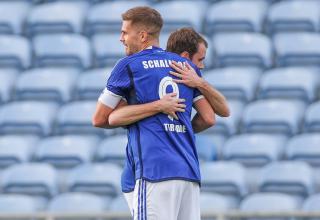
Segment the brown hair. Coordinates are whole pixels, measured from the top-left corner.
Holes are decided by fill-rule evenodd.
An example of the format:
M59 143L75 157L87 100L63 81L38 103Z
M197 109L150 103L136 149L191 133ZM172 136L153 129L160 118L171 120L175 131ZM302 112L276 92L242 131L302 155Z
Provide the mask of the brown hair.
M127 21L131 21L132 23L130 24L135 25L143 25L147 30L148 34L152 35L156 37L159 37L160 32L163 25L163 20L159 12L152 8L145 6L141 6L143 7L135 7L130 9L124 13L122 15L122 20Z
M181 28L170 34L170 35L168 39L167 46L166 50L174 53L180 54L185 51L189 53L190 58L191 60L193 56L198 50L199 43L203 43L207 49L208 45L208 44L206 40L198 33L192 28Z

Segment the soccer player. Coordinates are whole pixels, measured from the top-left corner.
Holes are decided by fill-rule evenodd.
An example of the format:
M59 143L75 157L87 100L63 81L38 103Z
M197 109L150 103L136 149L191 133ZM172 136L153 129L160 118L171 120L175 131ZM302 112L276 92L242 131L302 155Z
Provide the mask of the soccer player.
M134 193L134 219L185 219L200 220L199 197L199 188L200 178L199 165L195 148L193 131L190 119L192 103L205 123L213 125L214 114L208 102L203 97L198 90L181 84L177 85L169 75L170 68L169 64L175 61L181 64L189 61L175 54L166 52L158 47L159 42L158 38L162 25L162 18L158 12L148 7L138 7L129 10L123 14L123 21L121 39L124 45L128 56L118 62L114 68L109 79L105 90L99 99L93 121L94 126L106 127L131 124L128 128L128 142L133 155L136 181ZM166 98L174 101L178 112L170 115L158 114L163 111L157 100ZM110 114L116 106L120 107L114 113L119 110L131 107L132 111L125 123L118 121L117 117L109 118ZM121 98L125 98L129 104L140 104L123 107L118 106ZM190 61L189 65L193 67L200 76L198 69ZM181 104L182 98L185 100L185 104ZM173 92L171 96L166 94Z

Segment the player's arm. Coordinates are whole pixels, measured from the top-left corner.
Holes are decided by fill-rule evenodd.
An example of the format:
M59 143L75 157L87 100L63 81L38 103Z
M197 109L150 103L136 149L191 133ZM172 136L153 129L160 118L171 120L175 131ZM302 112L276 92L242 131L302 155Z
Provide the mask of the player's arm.
M183 83L188 86L190 87L197 88L204 96L207 99L215 113L220 116L224 117L228 117L230 115L230 111L225 97L217 90L211 86L208 82L198 75L192 67L186 62L186 64L185 68L181 67L178 63L174 62L172 62L171 66L176 72L170 71L171 74L181 79L174 79L175 82L179 83Z
M160 113L164 113L170 115L175 118L178 119L176 112L184 112L186 106L182 103L186 100L177 98L175 93L169 93L159 100L150 103L135 105L120 106L112 112L109 117L109 124L112 126L123 126L131 124L143 119L154 115Z
M197 112L195 116L193 117L192 122L192 127L195 133L198 133L207 129L215 124L215 114L212 108L208 102L205 98L200 98L202 99L197 100L193 105Z

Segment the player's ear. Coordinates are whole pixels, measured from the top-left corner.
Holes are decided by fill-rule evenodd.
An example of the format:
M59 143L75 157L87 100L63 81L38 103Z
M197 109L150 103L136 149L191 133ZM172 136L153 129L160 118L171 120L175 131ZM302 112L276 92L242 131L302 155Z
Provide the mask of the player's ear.
M140 39L142 43L146 42L148 39L147 40L148 36L148 33L145 31L141 31L140 34Z
M190 55L187 51L183 51L180 55L182 57L187 58L185 59L190 59Z

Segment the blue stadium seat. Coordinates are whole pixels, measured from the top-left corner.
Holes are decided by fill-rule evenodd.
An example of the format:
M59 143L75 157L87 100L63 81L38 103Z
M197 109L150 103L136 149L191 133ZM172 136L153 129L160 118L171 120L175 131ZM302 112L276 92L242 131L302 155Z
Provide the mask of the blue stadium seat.
M1 214L7 213L18 214L32 214L36 212L44 211L44 210L46 206L46 201L43 200L38 198L27 195L11 194L1 194L0 197L0 210Z
M36 161L48 163L58 168L68 168L76 166L83 163L87 163L91 162L94 153L99 140L96 136L72 135L67 135L63 136L52 136L41 140L37 145L37 149L34 155Z
M120 34L119 32L121 28L122 21L121 16L122 13L131 8L138 6L148 5L147 1L137 0L135 1L119 1L101 2L103 3L93 5L89 10L87 19L86 24L86 32L90 35L103 32L106 33L114 32L115 33Z
M118 135L116 136L112 136L105 139L100 143L97 149L95 157L97 161L102 162L106 162L115 163L121 165L123 165L126 158L126 148L128 140L127 135Z
M223 148L223 158L226 160L230 160L240 162L247 166L252 166L256 167L265 165L271 162L277 161L282 158L282 154L284 149L285 143L287 139L283 136L278 135L260 134L243 134L241 135L234 136L228 140L225 144Z
M89 68L91 65L91 49L89 41L86 37L80 35L74 34L52 34L48 35L44 34L45 35L40 35L33 38L33 43L35 58L35 66L74 66L80 68Z
M92 69L82 73L78 78L77 82L76 83L76 95L78 99L83 100L97 100L102 91L105 87L110 74L112 70L112 68L100 68L98 69Z
M305 32L303 33L286 33L276 34L273 39L274 46L277 56L277 66L298 66L305 65L320 66L320 36L316 33L311 33Z
M14 164L20 163L24 163L29 162L34 152L35 146L38 140L38 136L26 135L6 135L0 137L0 168L2 168L10 166Z
M219 162L210 162L202 163L201 167L202 181L202 185L201 190L204 192L213 192L240 197L245 196L248 192L246 178L246 169L242 165L235 162L217 161Z
M112 200L109 208L110 211L119 212L128 212L126 213L130 214L130 211L127 203L123 195L119 195L119 196ZM129 220L131 219L127 219L125 220Z
M162 32L171 32L179 28L184 27L193 27L197 31L201 31L202 25L204 18L205 14L204 12L207 7L207 2L203 1L198 1L196 2L192 1L172 1L168 2L161 2L152 6L162 15L164 22L164 26L163 24ZM180 13L183 8L184 13Z
M212 139L209 135L197 134L196 137L196 146L199 160L202 161L211 161L217 159L218 154L218 150L215 144Z
M25 38L20 36L12 35L0 35L0 67L13 67L19 69L25 69L30 67L31 63L31 47L29 41Z
M213 37L213 41L214 47L216 54L216 64L218 67L233 66L245 65L246 66L257 66L261 68L268 68L272 66L272 46L270 41L268 37L263 35L259 33L231 33L227 34L218 34Z
M15 83L16 77L17 79L18 72L16 69L8 68L1 68L0 71L0 103L2 103L10 101L12 99L12 95L13 87Z
M208 193L202 192L200 195L200 206L201 212L226 212L232 210L234 210L238 208L238 201L235 199L234 198L219 194L213 193Z
M99 67L112 66L120 59L124 57L125 55L125 49L124 45L120 42L119 34L97 34L93 36L92 41L92 47L94 52L95 60L95 66Z
M81 214L100 213L104 212L107 208L109 204L109 201L100 197L99 196L88 193L76 192L71 192L67 193L63 193L56 196L49 202L48 208L47 210L51 213L77 213Z
M77 192L86 192L95 193L99 195L104 195L110 197L114 197L120 194L120 184L121 172L122 172L121 168L114 164L108 163L100 163L98 164L87 164L81 165L75 168L71 171L67 181L68 191Z
M85 2L67 2L59 1L57 2L42 4L33 7L28 17L27 22L27 31L29 35L43 34L56 33L76 33L80 34L84 31L82 30L85 17L88 6Z
M47 164L27 163L29 164L22 164L14 165L4 170L2 177L2 191L5 193L21 193L25 194L38 195L48 197L54 196L58 192L57 185L57 174L54 168Z
M26 1L3 1L1 2L0 3L0 33L3 34L22 34L23 32L23 28L24 22L27 16L28 12L30 8L30 3Z
M251 103L245 108L242 120L242 132L256 132L279 133L289 135L287 136L293 135L299 132L303 116L304 116L305 106L303 102L294 100L269 99L267 100L262 100L256 101Z
M301 200L297 199L296 197L285 194L277 193L256 193L248 196L242 201L240 205L240 209L241 211L250 212L273 212L298 211L300 208L301 204Z
M237 0L239 1L221 1L211 6L206 13L205 32L210 35L219 32L242 32L246 31L251 32L262 32L264 19L267 11L267 3L263 1Z
M320 209L320 194L315 194L313 195L312 195L305 200L302 208L303 211L312 212L318 212Z
M315 100L317 95L317 88L319 81L319 75L318 77L319 69L317 68L293 67L288 67L286 68L278 68L270 70L265 72L260 80L259 91L259 98L291 98L298 99L302 100L306 102L311 102Z
M57 114L55 133L58 134L93 134L104 135L104 129L98 128L93 127L91 120L95 110L97 101L74 101L76 102L71 102L62 106Z
M258 84L258 80L262 73L260 69L252 67L229 67L227 68L215 69L210 71L206 71L203 77L213 86L225 95L227 99L236 99L241 101L246 102L252 101L255 97L256 92Z
M268 32L273 34L278 32L299 31L318 31L320 26L320 20L319 22L320 12L320 7L319 2L315 1L293 0L291 1L281 1L278 3L272 5L269 10L267 18L267 22Z
M210 132L214 134L221 134L225 136L229 136L237 133L239 129L239 125L242 114L244 108L244 104L240 101L236 100L229 100L228 103L231 112L229 117L224 117L216 116L216 122L214 126L206 130L206 132Z
M15 90L15 100L33 100L54 101L58 103L62 103L70 101L72 98L73 89L76 79L78 72L77 70L69 68L54 68L51 67L47 68L39 68L26 71L20 75L16 83Z
M170 33L169 33L163 32L165 33L160 33L159 41L160 45L161 48L166 49L168 39L170 35Z
M0 133L5 134L28 134L47 135L51 134L52 130L52 125L58 106L54 103L43 102L31 101L23 101L19 102L12 102L8 104L4 105L0 108Z
M303 134L295 136L291 139L288 142L285 150L286 158L290 160L296 160L308 162L311 165L319 166L320 164L320 149L318 144L320 143L320 135L315 133L316 134Z
M320 130L320 101L317 101L308 106L308 107L305 114L304 127L304 131L307 132L319 132Z
M298 196L306 196L314 193L314 177L313 172L311 168L307 163L299 161L282 161L269 164L264 167L261 172L261 177L258 184L259 186L259 191L264 192L277 192L286 193Z

